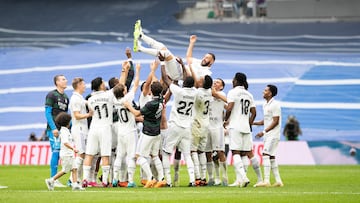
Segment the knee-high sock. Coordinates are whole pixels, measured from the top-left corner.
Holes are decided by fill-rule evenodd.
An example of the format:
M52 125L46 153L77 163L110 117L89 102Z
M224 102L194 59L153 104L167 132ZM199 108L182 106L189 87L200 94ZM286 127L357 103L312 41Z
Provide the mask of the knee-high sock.
M173 162L174 170L174 181L178 181L179 179L179 172L180 164L180 160L174 159L174 164Z
M138 159L138 163L143 170L143 171L146 175L148 181L151 180L152 180L152 175L151 171L150 166L147 159L143 157L139 157Z
M196 182L195 181L194 168L194 164L190 155L190 153L183 153L187 166L189 177L189 181L192 183Z
M278 165L275 159L270 159L271 167L271 169L273 173L274 177L277 183L278 182L282 182L279 171L278 166Z
M167 152L162 152L162 163L163 165L164 173L166 180L167 184L171 185L171 180L170 163L170 154L166 153Z
M242 182L246 179L246 176L245 172L241 158L239 154L235 154L233 157L234 163L233 161L236 174L236 180Z
M215 180L220 180L220 167L218 159L217 161L214 161L214 166L215 176Z
M136 165L135 158L130 158L130 156L127 160L127 164L128 170L127 168L128 174L128 180L130 183L134 182L134 177L136 169Z
M77 179L79 179L74 181L80 181L82 180L83 168L83 157L82 159L79 155L77 158L76 156L75 162L76 166L75 166L77 170Z
M250 159L250 160L252 164L252 166L257 176L257 180L258 178L257 182L261 182L263 181L260 165L258 160L255 156Z
M250 166L250 161L248 157L249 156L241 156L241 157L243 164L245 172L246 174L247 172L249 164Z
M162 163L159 157L157 156L153 158L153 162L157 172L157 180L160 181L164 179L164 172Z
M154 162L154 159L150 159L150 168L154 178L158 180L157 178L158 176L158 172L156 166Z
M106 186L108 183L108 181L110 169L110 165L108 165L100 167L102 168L102 184L103 182Z
M52 177L56 175L57 173L58 168L59 156L59 151L56 151L52 152L52 154L50 164L50 174L51 176L49 177Z
M200 175L200 166L198 154L197 152L191 152L191 156L193 163L194 167L194 171L195 177L196 179L200 179L201 178Z
M117 156L114 162L113 169L113 180L119 180L120 171L121 165L121 157L119 156Z
M205 153L200 153L199 155L200 171L200 175L202 180L206 179L207 166L206 164L207 162Z
M121 160L121 166L119 172L119 178L120 182L126 182L127 180L127 169L126 156L124 156Z
M164 44L144 34L141 35L141 40L142 40L152 48L158 50L162 50L160 49L166 48Z
M264 172L264 182L270 183L270 174L271 168L270 157L268 156L263 156L263 160Z
M207 162L206 167L207 165L207 170L209 178L209 181L213 181L214 179L214 175L213 173L214 169L214 165L212 161L211 162Z
M90 172L91 166L89 166L83 165L83 180L91 181L90 176Z
M96 171L98 156L94 156L93 160L92 158L92 163L91 163L89 175L88 179L85 180L87 180L91 182L96 182L97 175L97 171ZM84 173L84 178L82 179L85 179L85 172ZM84 170L84 167L83 168Z
M113 172L113 167L116 157L116 153L114 152L112 152L110 157L109 158L109 167L110 165L109 172L109 180L112 180L114 175Z
M224 162L220 162L219 160L219 167L222 174L222 176L223 182L227 182L228 180L227 169L227 165L226 161Z

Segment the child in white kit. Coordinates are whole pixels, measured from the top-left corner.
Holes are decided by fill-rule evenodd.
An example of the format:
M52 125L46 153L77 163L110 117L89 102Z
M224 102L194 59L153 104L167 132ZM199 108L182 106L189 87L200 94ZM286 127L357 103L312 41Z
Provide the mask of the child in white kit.
M77 170L75 167L75 158L74 153L77 153L78 151L74 146L74 140L72 135L71 134L69 129L70 127L71 116L67 113L66 112L62 112L56 116L55 121L56 125L60 128L58 140L60 136L61 143L60 150L60 157L62 165L62 170L60 171L54 176L48 179L44 179L47 186L50 191L54 190L54 181L58 179L67 173L72 172L72 180L77 180ZM82 188L78 182L74 182L73 184L72 182L72 189L75 190L84 190L84 188Z

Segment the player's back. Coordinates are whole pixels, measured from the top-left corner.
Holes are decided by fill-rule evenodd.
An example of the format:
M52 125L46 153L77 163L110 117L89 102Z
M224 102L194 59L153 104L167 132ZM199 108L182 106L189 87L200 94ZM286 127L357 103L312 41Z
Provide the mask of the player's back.
M173 122L177 124L179 126L186 128L190 127L192 122L193 122L193 110L197 94L197 90L193 88L181 88L177 86L173 85L170 86L170 87L174 97L173 103L170 114L169 121L169 122Z
M234 128L240 130L241 132L248 133L250 132L250 126L249 121L250 113L250 109L255 106L254 100L252 94L246 90L245 90L243 86L238 86L229 91L228 96L228 101L229 103L234 102L234 105L231 113L230 118L229 128Z
M212 94L210 89L198 88L198 94L195 103L195 111L196 113L195 118L204 126L208 126L209 124L209 110L210 102L214 101L213 100Z
M134 92L128 92L124 97L118 100L115 100L114 105L114 109L117 113L119 119L118 120L116 123L120 128L122 132L120 132L118 133L127 132L130 130L134 130L136 127L136 123L134 114L133 114L125 107L124 107L123 103L126 101L130 103L131 103L134 98Z
M91 123L90 128L94 127L101 126L111 125L113 121L113 99L114 97L111 91L103 92L105 91L97 91L99 92L94 92L92 96L89 98L88 103L90 107L94 112Z

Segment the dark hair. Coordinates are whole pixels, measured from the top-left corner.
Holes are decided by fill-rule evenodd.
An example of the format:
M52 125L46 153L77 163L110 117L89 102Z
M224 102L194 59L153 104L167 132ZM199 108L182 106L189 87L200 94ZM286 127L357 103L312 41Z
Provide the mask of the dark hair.
M270 92L272 93L272 97L276 96L277 94L277 87L275 85L269 84L266 86L269 87Z
M211 53L207 53L212 56L212 57L215 62L215 54L210 52Z
M120 84L118 84L112 89L113 91L114 96L118 99L124 97L124 93L125 85L118 83Z
M72 84L73 89L75 90L80 82L84 81L83 78L79 77L77 77L73 79Z
M98 91L103 81L101 77L98 77L94 79L91 81L91 90L93 90Z
M57 81L59 77L64 76L63 74L58 74L60 75L55 75L53 79L54 84L56 87L56 81Z
M56 122L57 126L62 127L66 127L70 124L71 118L71 117L68 113L64 112L60 112L55 118L55 124Z
M188 78L187 76L183 82L183 87L185 87L190 88L194 86L194 78L190 76L188 76Z
M118 83L119 85L119 79L115 77L113 77L109 79L108 84L110 89L114 88Z
M222 90L225 88L225 81L224 83L223 79L219 78L216 79L219 80L220 80L222 84L223 87Z
M247 91L249 86L247 81L245 81L244 86L244 87Z
M140 89L141 93L143 90L144 84L145 86L146 81L145 81L141 84Z
M245 74L240 72L237 72L235 75L234 79L236 80L236 84L239 85L246 87L244 88L247 89L246 85L247 86L248 86L247 82L247 78Z
M204 78L203 87L204 89L208 89L212 87L213 81L211 77L212 76L207 75L206 74Z
M158 81L156 81L152 83L151 86L151 91L154 97L155 96L160 96L160 95L162 92L162 86L160 82Z

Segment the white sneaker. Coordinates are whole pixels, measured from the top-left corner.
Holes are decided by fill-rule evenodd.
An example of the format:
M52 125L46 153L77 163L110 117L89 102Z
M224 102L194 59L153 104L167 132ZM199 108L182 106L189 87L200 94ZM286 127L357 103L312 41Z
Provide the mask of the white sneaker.
M246 177L241 184L240 187L246 187L250 184L250 180Z
M227 186L232 187L240 187L241 186L241 182L237 180L235 182Z
M252 186L254 187L259 187L256 185L262 184L264 182L261 180L257 181L259 182L255 182L257 183Z
M228 180L225 178L223 178L222 183L223 186L228 186Z
M54 189L54 181L51 179L45 179L45 182L49 191L53 191Z
M272 187L282 187L285 185L281 182L277 182L273 184Z
M59 187L59 188L63 187L67 187L66 186L62 184L59 180L55 180L53 183L54 188L55 187Z
M79 183L73 183L72 186L72 190L85 190L85 188L82 188Z
M214 186L220 186L221 184L221 180L217 178L215 178Z
M269 182L260 182L256 184L255 183L254 187L270 187L271 186Z

